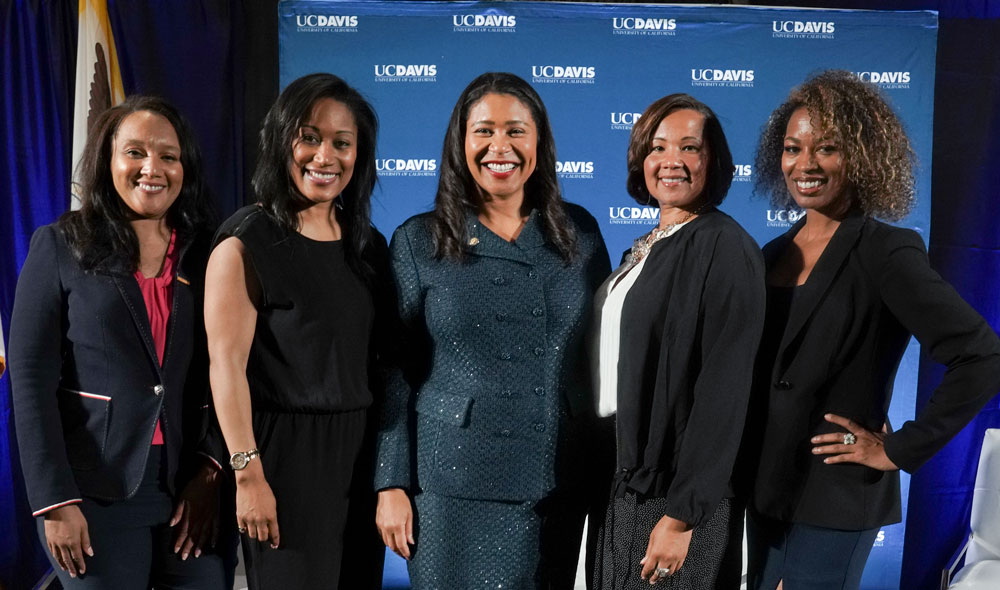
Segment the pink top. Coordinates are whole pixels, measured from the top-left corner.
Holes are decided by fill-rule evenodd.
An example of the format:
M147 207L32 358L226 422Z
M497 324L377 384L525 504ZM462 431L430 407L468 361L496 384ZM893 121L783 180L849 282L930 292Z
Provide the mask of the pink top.
M172 230L170 240L164 260L162 270L158 276L146 278L139 269L134 273L144 300L153 339L158 359L162 367L164 359L169 318L172 306L174 272L179 256L176 246L176 232ZM152 445L164 445L162 430L158 419L155 428Z

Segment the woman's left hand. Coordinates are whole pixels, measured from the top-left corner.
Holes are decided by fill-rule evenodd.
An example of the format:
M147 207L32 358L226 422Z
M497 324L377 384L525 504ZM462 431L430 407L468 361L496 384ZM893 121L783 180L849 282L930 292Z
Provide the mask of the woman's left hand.
M200 557L203 547L215 545L218 532L218 499L219 471L206 463L187 484L177 500L174 512L170 522L170 527L176 527L173 553L181 552L181 560L187 560L193 549L194 557Z
M823 462L828 464L845 463L855 463L867 466L882 471L891 471L900 469L886 455L883 442L886 435L885 430L878 432L871 431L851 420L834 414L827 414L823 417L829 422L839 425L853 435L855 440L852 444L845 444L845 439L848 435L841 433L831 433L814 436L811 441L814 445L812 453L817 454L826 454L831 456L825 458Z
M652 530L645 555L640 562L642 566L641 577L653 584L657 583L660 579L656 571L663 568L668 569L671 576L682 566L687 554L691 539L693 529L687 523L669 516L663 516Z

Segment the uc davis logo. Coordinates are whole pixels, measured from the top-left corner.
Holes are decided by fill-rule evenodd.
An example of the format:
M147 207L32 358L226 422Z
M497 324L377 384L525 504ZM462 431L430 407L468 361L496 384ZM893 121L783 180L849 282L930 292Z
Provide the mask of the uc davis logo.
M872 546L880 547L884 545L886 535L884 529L880 529Z
M612 19L612 32L616 35L639 35L650 36L648 35L672 36L676 35L677 21L673 18L652 18L630 17L617 17Z
M394 177L405 176L409 177L430 176L435 176L437 169L437 163L436 159L415 159L393 158L383 158L381 159L376 159L376 169L379 176L384 177Z
M737 164L735 167L733 182L750 182L752 175L752 165L748 164Z
M907 71L860 71L853 73L859 80L872 83L884 89L906 89L910 88L911 76L911 72Z
M659 221L660 209L656 207L615 207L609 207L609 223L619 225L656 225Z
M296 24L298 32L358 32L359 17L355 15L322 15L310 14L308 15L296 15Z
M516 32L516 16L512 15L486 14L452 14L453 31L458 32L496 32L511 33Z
M384 64L380 65L376 64L374 67L376 82L436 82L437 68L437 64Z
M594 179L594 174L595 166L593 161L557 161L556 166L556 171L559 177L565 179Z
M787 210L778 210L768 209L766 216L767 221L766 225L769 227L780 227L785 228L789 227L805 215L805 211L785 209Z
M835 39L835 22L829 21L780 21L776 20L772 22L772 37L777 38L818 39Z
M593 66L570 66L548 65L532 65L532 81L536 83L561 83L584 84L594 84L596 76L596 68Z
M611 112L611 130L623 130L630 131L634 125L641 117L641 113L631 112Z
M751 69L729 69L707 68L696 68L691 70L691 74L692 86L713 87L731 87L736 88L741 87L752 88L754 84L755 72Z

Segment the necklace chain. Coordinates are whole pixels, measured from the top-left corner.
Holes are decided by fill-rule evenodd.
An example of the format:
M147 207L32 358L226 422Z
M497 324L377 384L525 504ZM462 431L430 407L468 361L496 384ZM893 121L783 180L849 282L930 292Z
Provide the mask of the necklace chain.
M700 208L693 211L689 211L685 217L674 223L668 224L662 228L655 228L635 240L632 248L628 256L628 263L633 266L639 263L643 258L647 256L654 244L662 239L671 235L676 228L686 223L700 212Z

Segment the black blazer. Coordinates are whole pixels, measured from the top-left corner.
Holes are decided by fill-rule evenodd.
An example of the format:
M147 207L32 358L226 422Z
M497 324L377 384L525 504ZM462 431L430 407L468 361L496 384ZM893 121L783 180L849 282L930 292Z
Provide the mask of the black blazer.
M899 467L911 473L945 445L1000 389L1000 341L984 320L929 265L924 244L917 233L855 214L842 221L805 284L797 288L774 364L756 372L754 390L755 418L749 427L757 432L759 451L752 503L760 513L783 520L841 529L860 530L900 521L899 472L883 472L856 464L828 465L811 452L810 436L842 430L822 418L826 413L839 414L878 432L886 422L896 370L912 333L932 358L948 366L944 378L919 416L885 438L886 455ZM803 225L804 220L763 248L768 268L772 267Z
M207 383L207 353L202 315L203 278L207 255L208 239L191 240L180 245L163 368L158 363L142 293L132 273L87 273L80 267L56 224L37 229L18 281L10 333L10 360L15 424L29 503L36 516L56 507L79 501L82 496L109 501L131 498L141 482L156 422L159 417L166 446L166 482L172 495L190 476L197 462L193 460L211 413Z

